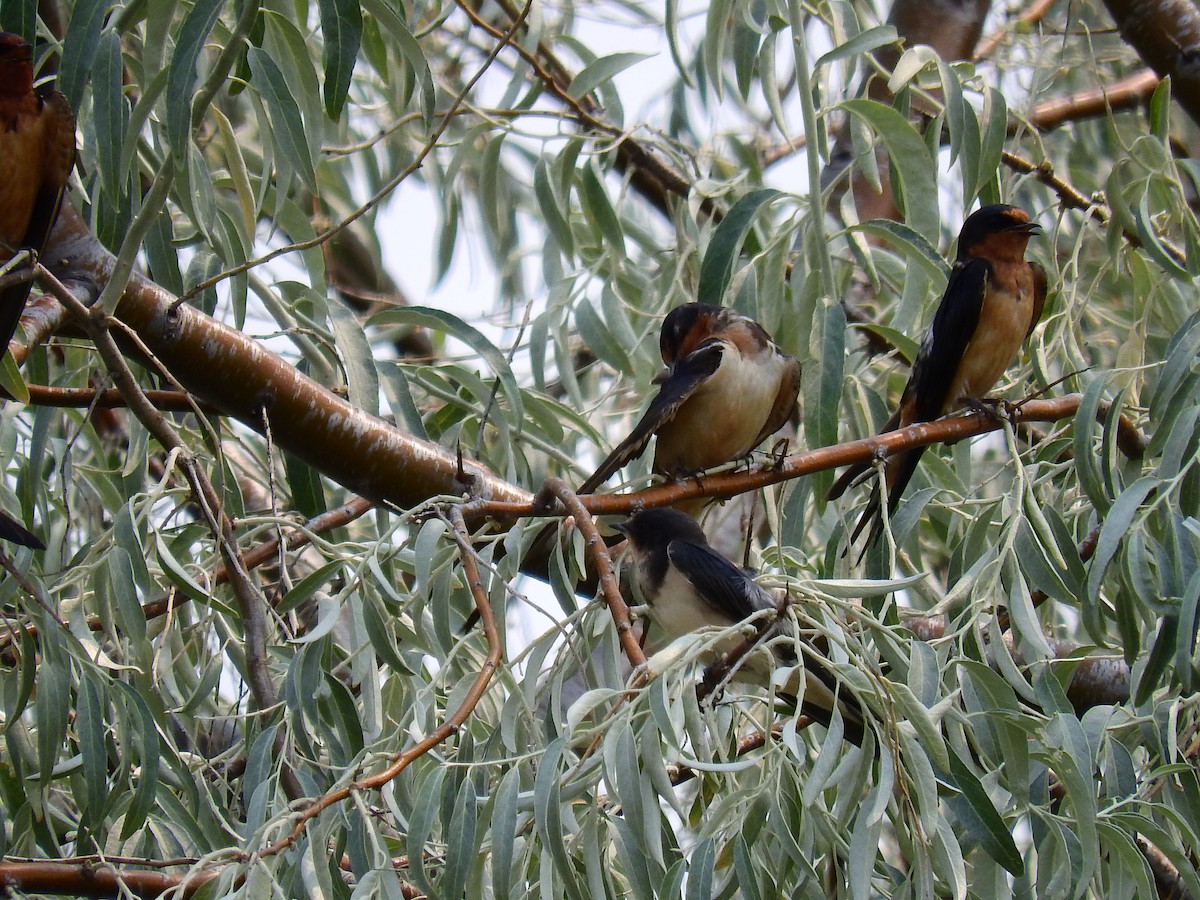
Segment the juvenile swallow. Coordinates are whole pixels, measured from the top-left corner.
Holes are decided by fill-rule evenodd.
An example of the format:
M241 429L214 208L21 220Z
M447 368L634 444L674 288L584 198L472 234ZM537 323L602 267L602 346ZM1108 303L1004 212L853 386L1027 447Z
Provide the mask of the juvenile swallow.
M53 229L75 157L75 119L63 94L45 85L34 87L33 47L16 33L0 32L0 263L7 262L20 250L30 249L41 254ZM29 282L7 288L0 295L0 355L6 351L16 329L31 287Z
M641 510L615 527L628 538L634 576L652 618L670 641L710 625L725 629L765 610L778 610L777 602L744 571L710 546L698 523L684 512L671 508ZM806 654L803 667L805 682L800 711L828 727L835 709L840 711L847 740L862 744L863 720L860 707L847 690L841 690L829 671L812 652ZM757 684L768 685L774 667L797 665L796 642L791 620L780 615L762 638L771 648L771 656L756 651L744 658L734 677ZM794 703L800 682L790 680L779 693ZM739 642L733 638L717 649L725 654Z
M1041 265L1024 259L1029 239L1041 231L1024 210L1008 205L989 205L967 217L958 239L957 257L943 297L923 341L896 413L886 422L880 434L938 418L961 405L982 399L1006 370L1041 317L1047 293L1047 276ZM889 513L894 511L924 452L923 447L896 454L887 461L885 480ZM868 522L873 522L867 546L882 532L881 490L874 491L854 530L850 543L854 543ZM829 490L828 499L832 501L873 467L864 461L848 468Z
M660 334L660 354L668 368L654 379L660 390L630 435L613 450L579 489L580 494L592 493L616 471L643 453L651 437L657 435L653 465L654 472L677 479L744 457L786 422L795 413L801 368L797 360L781 351L759 323L730 309L692 302L673 309L665 318Z

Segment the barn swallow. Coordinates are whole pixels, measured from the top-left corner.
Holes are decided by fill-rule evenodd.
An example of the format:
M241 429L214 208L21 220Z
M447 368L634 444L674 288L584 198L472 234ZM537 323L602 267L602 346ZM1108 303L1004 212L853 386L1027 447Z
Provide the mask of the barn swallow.
M615 527L627 537L636 582L651 611L651 618L671 641L705 627L727 628L765 610L779 610L774 598L753 580L749 571L741 569L709 545L702 529L692 517L675 508L643 509ZM846 738L859 745L863 737L863 719L860 707L847 690L839 690L837 681L809 647L806 653L802 672L806 680L800 711L828 727L835 709L841 713ZM791 619L779 616L762 638L771 647L771 658L758 651L746 656L733 677L758 684L769 684L773 668L798 665L796 648L805 646L796 640ZM779 694L794 703L799 686L798 680L788 680ZM740 641L733 637L716 649L725 654Z
M989 205L968 216L958 238L957 256L943 297L923 341L897 411L882 428L882 433L933 420L961 405L981 400L1011 363L1041 317L1047 292L1047 276L1041 265L1023 258L1030 238L1042 231L1024 210L1008 205ZM885 480L889 513L895 510L925 448L921 447L899 453L887 461ZM850 543L854 543L868 522L873 522L867 546L882 532L881 488L872 495L853 532ZM873 467L868 461L850 466L829 490L828 500L835 499Z
M43 252L56 218L75 157L75 121L64 95L49 87L34 87L33 47L17 34L0 33L0 263L9 261L18 251L29 249L37 253ZM31 285L27 282L0 291L0 355L6 352L20 319ZM17 521L0 511L0 538L42 550L45 545Z
M616 471L643 453L651 437L657 435L653 465L654 472L677 479L744 457L794 415L801 371L799 361L782 352L759 323L728 308L690 302L674 309L666 316L660 334L660 352L667 369L654 379L660 390L630 435L613 450L579 489L580 494L592 493Z
M75 157L75 119L63 94L45 85L34 87L33 47L17 34L0 32L0 263L10 260L19 250L43 251L54 226ZM6 350L15 332L31 287L28 282L8 288L0 294L0 354Z

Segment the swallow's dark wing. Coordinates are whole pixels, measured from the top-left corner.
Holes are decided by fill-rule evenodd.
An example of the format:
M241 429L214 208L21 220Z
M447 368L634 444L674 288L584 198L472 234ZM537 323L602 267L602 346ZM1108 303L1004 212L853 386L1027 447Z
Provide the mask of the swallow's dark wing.
M913 422L931 421L941 416L947 403L959 400L947 396L963 358L966 347L975 333L979 321L992 268L990 263L982 257L969 257L955 263L945 293L923 342L902 401L910 400L914 403Z
M34 535L19 522L5 512L0 511L0 539L40 550L46 549L44 543Z
M798 420L798 410L797 397L800 386L801 364L789 355L787 359L788 365L780 384L774 405L755 442L756 446L780 429L791 418Z
M23 238L11 250L32 249L40 254L44 249L56 221L75 156L75 132L74 117L64 96L53 89L43 89L38 92L42 107L39 118L46 120L44 134L33 128L25 152L28 158L27 171L42 173L34 205ZM10 287L0 294L0 355L6 349L14 334L31 287L29 282Z
M1034 283L1034 293L1032 315L1026 338L1030 336L1043 315L1044 307L1048 292L1048 276L1043 266L1036 262L1028 262L1032 274Z
M776 606L769 594L740 569L711 547L683 540L673 540L666 549L670 560L715 612L733 622L738 622L758 612Z
M643 453L650 439L662 425L671 420L681 406L705 380L712 376L720 366L725 345L716 341L702 345L679 361L663 376L656 380L660 385L658 393L630 435L613 450L577 491L581 494L592 493L614 473L630 461Z

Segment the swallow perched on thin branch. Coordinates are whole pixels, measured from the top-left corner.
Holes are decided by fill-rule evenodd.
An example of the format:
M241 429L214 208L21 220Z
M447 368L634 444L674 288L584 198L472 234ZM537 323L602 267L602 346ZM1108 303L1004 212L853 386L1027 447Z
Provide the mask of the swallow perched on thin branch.
M668 368L654 379L660 390L630 435L613 450L579 489L580 494L592 493L620 468L643 453L651 437L657 435L653 471L677 479L744 457L786 422L795 413L801 367L797 360L781 351L759 323L730 309L691 302L674 309L665 318L660 334L660 353Z
M958 239L957 257L944 295L924 338L897 411L880 430L884 433L938 418L962 404L980 401L1004 373L1041 317L1047 292L1047 276L1041 265L1023 258L1029 241L1041 229L1023 209L1000 204L982 207L966 219ZM924 447L898 453L887 462L885 481L889 513L894 511L924 452ZM882 532L881 490L874 491L854 530L850 541L852 545L869 522L873 522L867 546ZM850 466L829 490L828 500L834 500L873 467L869 462Z
M792 620L780 615L778 603L744 571L710 546L702 529L692 517L675 508L643 509L615 527L627 537L637 583L655 621L671 641L707 626L725 628L769 610L776 615L760 638L770 647L771 656L756 650L742 659L734 673L736 679L763 685L769 684L774 667L798 665ZM805 647L803 696L799 708L805 714L829 727L835 708L841 714L846 738L860 745L864 734L861 709L848 690L840 690L837 681L812 650ZM799 671L778 693L794 703L799 692ZM739 642L733 638L717 648L726 654Z
M0 262L6 262L22 249L42 253L56 220L75 156L75 127L72 113L62 93L45 86L34 87L33 47L19 35L0 32ZM0 355L6 352L20 319L31 287L28 281L0 291ZM40 549L44 545L19 523L0 512L0 538Z
M63 94L45 85L34 88L33 47L17 34L0 33L0 261L7 261L20 250L43 251L56 220L75 157L75 127L73 114ZM30 290L29 282L6 289L0 296L0 348L6 349L14 334Z

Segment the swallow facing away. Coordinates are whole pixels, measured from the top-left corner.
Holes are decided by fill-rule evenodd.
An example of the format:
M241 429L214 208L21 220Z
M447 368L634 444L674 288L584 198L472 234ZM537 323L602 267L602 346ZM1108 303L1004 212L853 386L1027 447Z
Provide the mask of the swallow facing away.
M616 471L643 453L651 437L657 435L653 467L656 473L678 479L746 456L759 444L778 429L795 413L801 368L797 360L781 351L758 322L727 308L690 302L672 310L664 320L659 341L662 359L668 368L654 379L660 390L630 435L615 448L578 490L580 494L592 493Z
M643 509L615 527L628 538L634 576L653 619L671 641L707 626L726 628L765 610L778 610L777 602L744 571L710 546L702 529L692 517L675 508ZM862 711L848 690L839 690L837 680L811 651L804 660L803 673L805 680L800 712L829 727L835 709L840 713L846 739L860 745L864 736ZM763 636L763 642L770 645L771 657L756 649L742 659L734 675L736 679L762 685L769 684L774 667L798 665L792 621L780 615ZM778 693L794 704L799 690L798 673ZM741 641L733 637L716 649L725 654Z
M19 250L43 251L56 219L75 157L75 124L69 105L61 93L45 86L34 87L33 47L17 34L0 33L0 263L9 261ZM6 352L20 319L31 285L27 282L0 291L0 355ZM0 512L0 538L42 550L43 544L19 523Z
M1023 258L1029 241L1041 229L1023 209L1000 204L982 207L967 218L958 238L957 256L943 297L923 341L897 411L882 428L880 434L933 420L966 403L977 402L996 384L1040 319L1047 293L1047 276L1041 265ZM885 480L889 513L894 512L925 448L900 452L887 461ZM869 522L873 522L867 547L882 531L881 490L874 491L849 540L852 545ZM873 467L868 461L850 466L829 490L828 499L833 501Z

